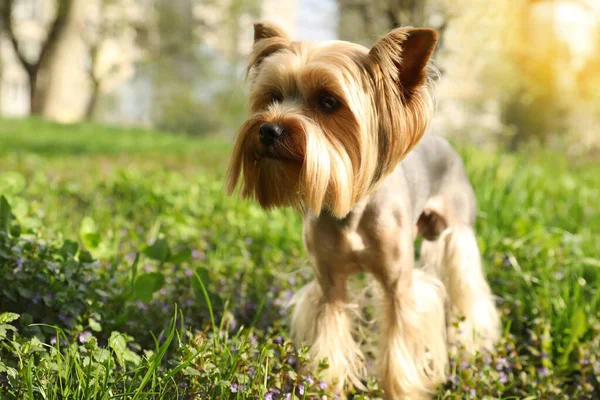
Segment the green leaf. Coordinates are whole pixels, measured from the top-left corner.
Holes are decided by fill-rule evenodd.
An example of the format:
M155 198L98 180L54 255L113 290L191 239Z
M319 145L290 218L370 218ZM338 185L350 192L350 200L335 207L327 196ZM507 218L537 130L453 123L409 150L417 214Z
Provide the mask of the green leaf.
M89 318L88 321L89 326L92 330L96 332L100 332L102 331L102 327L101 326L95 319L91 318Z
M0 193L8 195L15 195L21 192L25 188L26 182L24 176L16 172L7 172L0 175Z
M6 338L6 334L9 330L14 332L18 331L17 330L14 326L6 324L0 324L0 339L2 339Z
M65 257L69 256L73 257L77 252L78 248L78 244L75 242L66 239L61 248L61 252Z
M2 324L11 322L16 320L20 318L20 315L15 313L7 312L0 314L0 323Z
M206 302L203 290L201 285L196 276L192 276L192 287L194 291L196 297L198 301L204 304ZM207 269L202 267L198 267L195 272L206 288L208 286L209 278L209 273Z
M146 248L143 252L146 256L158 261L164 262L168 260L170 255L170 251L166 239L162 238L155 241L153 245Z
M80 227L80 237L85 247L89 249L97 249L101 241L101 238L96 225L95 221L90 217L87 216L82 219Z
M571 325L573 340L577 341L584 335L587 330L587 321L585 312L581 309L578 309L574 314L572 318Z
M184 368L182 372L185 376L200 376L201 374L198 370L189 366L185 368Z
M82 248L83 249L80 249L78 256L79 261L85 263L90 263L94 261L94 259L90 252Z
M149 303L152 299L152 295L157 291L164 285L165 281L164 275L158 272L148 273L139 276L136 280L134 286L135 293L137 298L145 303Z
M7 233L10 225L11 219L11 209L9 204L5 196L0 196L0 232L4 232Z
M168 261L174 264L179 264L183 262L187 261L192 258L192 254L191 250L187 249L177 254L172 256Z
M113 350L120 364L123 365L125 361L129 361L136 365L140 364L141 357L132 351L127 347L127 341L126 336L118 332L112 331L109 340L109 345Z

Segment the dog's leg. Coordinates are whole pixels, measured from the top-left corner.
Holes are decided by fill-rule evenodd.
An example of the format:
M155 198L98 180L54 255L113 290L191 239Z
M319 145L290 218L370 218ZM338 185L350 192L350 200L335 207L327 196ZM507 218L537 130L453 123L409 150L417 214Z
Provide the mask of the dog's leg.
M294 307L291 320L291 332L296 343L310 345L310 354L315 365L324 358L328 361L327 378L337 393L341 393L348 382L359 388L365 389L360 379L365 376L363 356L359 347L353 337L351 318L349 314L351 306L348 302L346 285L347 277L340 274L333 280L321 277L302 288L293 298L291 304ZM328 273L332 269L323 269Z
M437 274L445 284L449 297L450 314L448 332L448 337L452 351L457 346L462 347L470 353L484 349L491 351L501 335L501 326L499 314L496 308L492 293L483 273L480 254L473 229L469 226L464 224L456 224L448 227L436 241L430 241L424 240L421 249L421 261L425 268Z
M442 283L435 277L413 268L414 260L412 234L412 227L402 229L399 242L397 235L382 239L381 248L384 255L380 265L373 272L382 285L383 295L380 347L380 374L383 388L388 400L429 399L437 386L445 381L447 358L444 303L445 295Z

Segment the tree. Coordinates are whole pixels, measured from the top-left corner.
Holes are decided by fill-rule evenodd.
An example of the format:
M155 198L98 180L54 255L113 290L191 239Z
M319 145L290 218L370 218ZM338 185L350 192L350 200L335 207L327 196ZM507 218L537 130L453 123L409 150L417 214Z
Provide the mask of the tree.
M347 40L364 43L370 45L379 36L394 28L402 26L429 27L437 29L440 34L440 39L442 38L450 8L445 6L444 1L428 0L338 0L340 15L340 37ZM437 48L442 47L439 42Z
M55 49L68 22L73 4L73 0L54 0L56 12L49 24L46 35L40 46L39 54L36 60L30 60L25 53L17 36L12 15L16 2L15 0L3 0L4 4L0 10L0 17L2 20L2 27L8 36L17 58L27 74L29 83L30 107L30 113L33 115L42 115L45 103L45 96L49 78L45 72L51 62Z
M121 81L134 64L142 59L144 54L142 50L144 39L148 37L154 18L147 11L143 12L135 0L97 0L88 4L87 15L79 23L79 34L87 49L88 61L86 67L90 83L90 94L84 117L89 120L93 118L101 91L108 90L112 80L113 85ZM119 57L114 56L115 49L118 49Z

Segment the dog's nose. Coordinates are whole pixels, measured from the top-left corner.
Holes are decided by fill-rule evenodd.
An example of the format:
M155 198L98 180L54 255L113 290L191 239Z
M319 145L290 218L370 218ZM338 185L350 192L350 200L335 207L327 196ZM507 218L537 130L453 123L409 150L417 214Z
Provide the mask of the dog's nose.
M281 125L273 123L262 123L259 129L260 140L265 146L269 146L273 144L278 138L282 136L284 130Z

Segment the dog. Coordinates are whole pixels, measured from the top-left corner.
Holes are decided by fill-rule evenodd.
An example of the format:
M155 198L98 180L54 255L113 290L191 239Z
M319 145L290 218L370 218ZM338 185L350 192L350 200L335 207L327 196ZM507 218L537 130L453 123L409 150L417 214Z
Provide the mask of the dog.
M296 343L309 345L313 361L328 359L327 378L339 395L348 387L364 388L366 362L354 332L347 278L363 270L373 274L382 292L381 308L377 312L379 323L378 376L387 399L427 399L446 380L448 353L452 346L474 352L493 348L500 336L500 319L491 290L484 276L474 230L477 202L460 157L443 138L426 133L434 110L427 66L437 41L437 31L426 28L396 28L379 40L371 49L344 41L298 42L291 39L282 28L267 21L254 24L254 41L247 71L250 82L249 116L236 135L227 177L227 190L230 195L239 187L241 197L256 200L264 209L292 206L304 214L303 239L313 266L315 279L296 293L292 301L291 334ZM415 268L414 243L417 234L424 238L421 250L422 268Z

